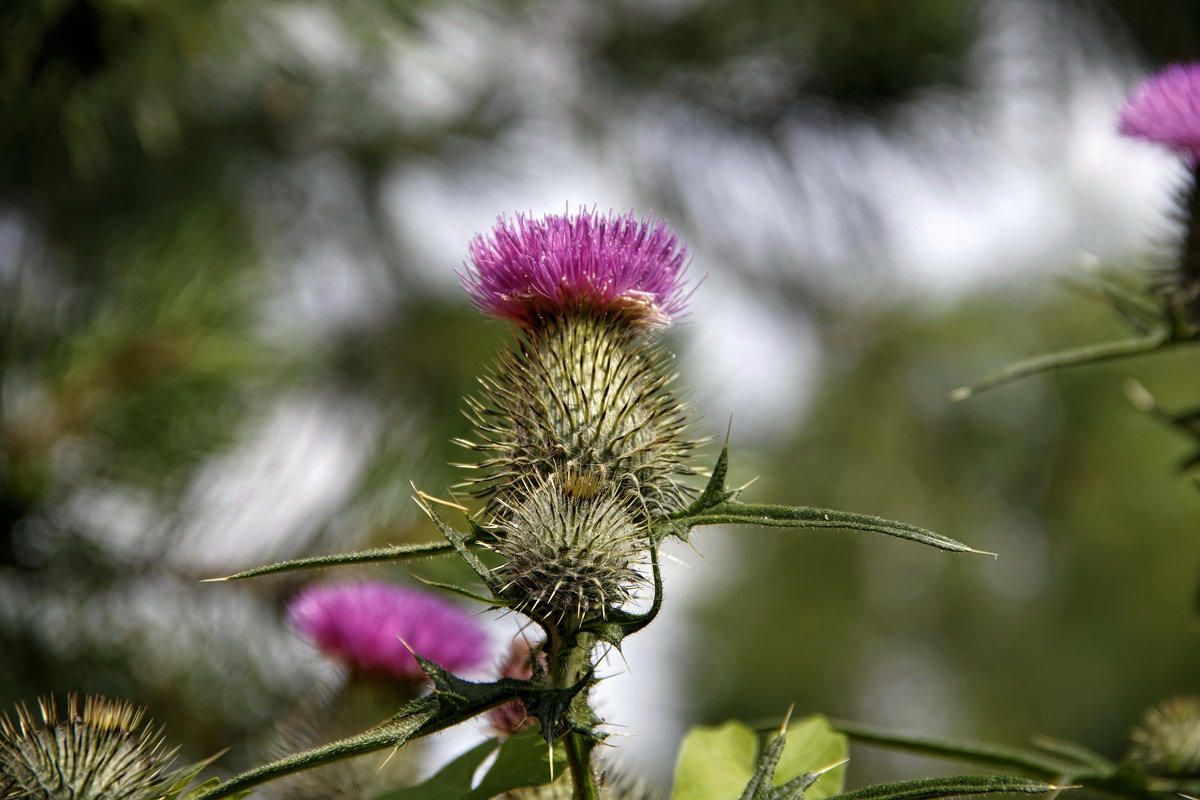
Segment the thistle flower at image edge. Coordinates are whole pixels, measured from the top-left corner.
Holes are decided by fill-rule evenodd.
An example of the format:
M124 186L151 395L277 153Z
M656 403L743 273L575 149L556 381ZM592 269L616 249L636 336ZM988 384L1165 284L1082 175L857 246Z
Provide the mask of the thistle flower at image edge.
M60 717L53 698L40 700L37 715L24 706L17 706L15 719L6 714L0 717L0 797L51 800L68 797L83 800L139 800L150 795L151 789L174 776L168 768L175 753L165 747L162 732L144 720L144 710L123 701L89 695L80 706L77 696L70 695L65 714Z
M1149 77L1133 90L1118 115L1118 130L1122 135L1158 143L1186 156L1194 167L1200 162L1200 61L1186 64L1174 64Z
M420 681L424 676L409 649L449 670L456 672L477 668L488 656L488 642L486 634L467 612L427 592L382 582L317 585L306 587L287 606L287 617L291 625L325 652L341 661L360 674L412 681Z

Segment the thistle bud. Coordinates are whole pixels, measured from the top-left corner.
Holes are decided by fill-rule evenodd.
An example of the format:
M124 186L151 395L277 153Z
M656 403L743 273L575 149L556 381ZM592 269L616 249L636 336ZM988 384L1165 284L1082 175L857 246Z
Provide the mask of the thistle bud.
M66 717L59 719L53 698L40 699L37 716L22 704L16 708L16 718L0 717L0 797L51 800L68 797L83 800L131 800L148 796L152 788L171 776L167 769L174 752L165 750L161 730L143 723L144 711L124 701L95 696L86 697L81 711L76 695L68 696Z
M633 587L645 581L636 568L644 559L646 545L627 506L610 489L595 497L581 498L563 492L552 478L521 493L521 501L506 501L506 533L491 547L506 560L496 572L506 583L504 590L517 596L519 610L534 619L558 627L570 627L570 623L604 616L609 608L630 600Z
M1170 699L1149 709L1137 727L1130 733L1133 743L1130 758L1152 774L1175 777L1200 777L1200 696L1184 696Z

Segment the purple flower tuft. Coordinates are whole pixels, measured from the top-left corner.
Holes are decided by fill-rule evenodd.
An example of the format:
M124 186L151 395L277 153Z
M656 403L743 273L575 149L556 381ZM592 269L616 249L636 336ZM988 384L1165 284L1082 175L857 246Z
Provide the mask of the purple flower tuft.
M290 623L324 651L363 673L419 680L423 674L405 643L417 653L451 671L467 670L480 665L487 656L487 637L481 628L463 611L426 592L380 582L316 585L305 588L288 605L287 616Z
M1118 115L1118 130L1122 135L1157 142L1189 157L1192 163L1200 163L1200 62L1172 65L1146 79L1131 94Z
M687 255L673 231L653 217L640 221L631 214L606 216L582 209L576 216L549 215L537 220L519 214L514 221L499 216L490 236L477 235L468 246L473 263L461 277L476 305L485 313L532 327L540 316L559 313L627 313L634 321L646 324L667 324L684 310L685 298L680 281Z

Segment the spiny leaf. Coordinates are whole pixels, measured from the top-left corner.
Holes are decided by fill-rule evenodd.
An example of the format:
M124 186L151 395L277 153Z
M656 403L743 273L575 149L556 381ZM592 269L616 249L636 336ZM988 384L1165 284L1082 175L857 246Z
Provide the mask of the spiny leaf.
M726 442L712 471L711 477L702 493L689 507L683 514L694 514L714 506L730 498L733 493L726 488L726 483L728 471L728 443Z
M383 547L343 554L310 557L286 561L242 571L225 577L206 579L206 582L235 580L297 570L321 568L334 566L404 560L450 554L455 551L452 544L445 542L425 544Z
M981 392L1019 379L1055 369L1104 362L1149 353L1184 344L1198 344L1194 339L1173 339L1167 331L1160 330L1146 336L1097 344L1043 355L1012 364L970 385L958 388L949 393L949 398L953 401L963 400Z
M435 694L412 701L390 720L370 730L324 745L294 754L242 773L223 783L206 783L198 794L189 793L186 800L215 800L219 798L236 797L246 790L276 778L350 757L390 747L398 747L410 740L440 730L446 726L440 724L441 703Z
M197 800L202 797L204 793L219 786L221 781L215 777L209 779L181 796L178 800ZM253 789L246 789L226 796L233 800L237 800L249 796L253 793Z
M1077 743L1046 736L1036 736L1032 741L1035 746L1052 754L1067 758L1077 762L1081 765L1102 774L1111 772L1117 769L1117 765L1089 748Z
M685 524L689 527L720 524L745 524L767 527L828 528L850 529L881 533L953 552L963 552L996 555L985 551L977 550L950 538L913 525L873 516L820 508L745 504L735 500L729 500L698 514L674 520L677 524Z
M453 593L475 601L483 603L493 607L502 608L511 607L511 603L505 600L486 596L452 584L435 581L423 578L419 576L413 576L426 585Z
M501 583L497 577L482 562L475 554L468 549L468 544L472 542L480 529L472 522L472 537L468 538L443 521L441 517L435 512L424 494L418 491L415 499L421 508L437 526L452 546L495 596L501 597L503 593Z
M959 776L955 777L908 781L872 786L835 796L830 800L933 800L952 797L999 793L1037 794L1060 790L1066 787L1052 785L1029 779L1007 776Z
M806 780L804 796L806 800L822 800L837 794L843 790L846 769L844 765L848 756L847 736L835 730L824 715L814 714L790 723L785 730L786 744L775 772L774 779L776 783L786 783L802 777Z
M832 724L835 729L849 736L852 740L901 750L908 752L1013 769L1052 779L1060 779L1064 776L1074 776L1079 773L1079 766L1040 752L971 741L946 739L890 730L860 723L834 720Z
M751 777L738 800L770 800L770 796L776 767L786 745L787 741L786 734L782 732L770 739L762 751Z

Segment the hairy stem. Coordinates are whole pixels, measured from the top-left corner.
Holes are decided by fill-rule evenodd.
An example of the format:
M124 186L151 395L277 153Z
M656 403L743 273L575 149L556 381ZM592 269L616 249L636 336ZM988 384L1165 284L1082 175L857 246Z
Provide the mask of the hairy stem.
M587 700L591 689L585 688L576 695L566 716L567 732L563 741L573 782L575 800L598 800L598 786L591 758L596 740L583 731L590 729L596 718ZM592 660L596 638L590 633L576 632L568 636L552 635L547 642L547 665L549 682L552 688L566 688L577 684L591 673L594 667ZM569 629L578 630L572 624Z
M575 800L599 800L598 787L591 761L591 752L596 742L572 731L565 737L565 748L569 766L573 780Z

